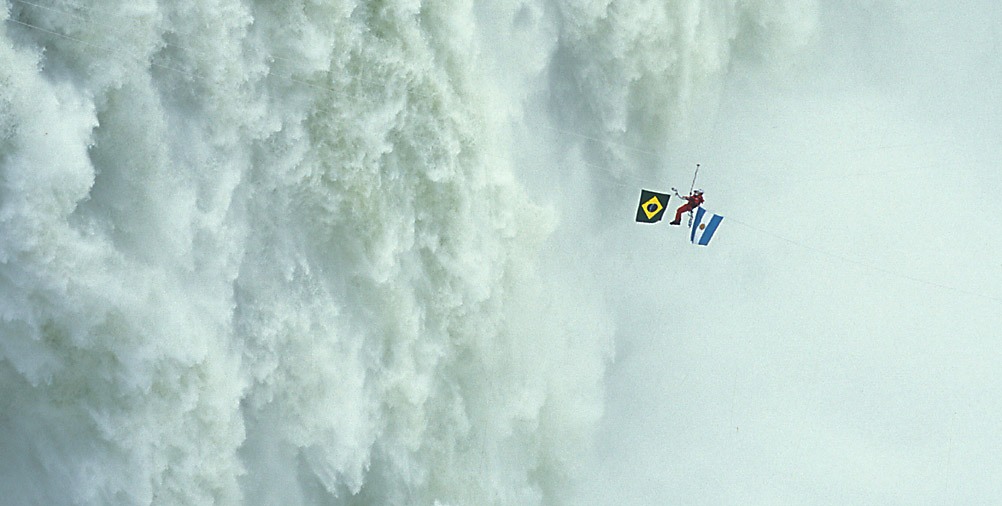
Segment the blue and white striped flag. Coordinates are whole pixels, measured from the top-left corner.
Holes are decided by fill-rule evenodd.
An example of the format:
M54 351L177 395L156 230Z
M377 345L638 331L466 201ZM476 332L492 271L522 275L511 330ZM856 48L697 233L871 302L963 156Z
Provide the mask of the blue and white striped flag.
M723 218L722 216L708 212L701 207L695 210L695 216L690 234L690 239L693 244L706 246L709 242Z

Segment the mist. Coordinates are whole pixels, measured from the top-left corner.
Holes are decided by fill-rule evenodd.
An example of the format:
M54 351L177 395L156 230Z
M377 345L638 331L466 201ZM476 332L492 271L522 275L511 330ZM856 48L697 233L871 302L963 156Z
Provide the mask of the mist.
M688 187L694 162L702 162L699 185L706 190L706 207L726 217L708 249L691 247L677 230L623 226L606 241L609 293L617 294L617 354L608 374L606 414L592 466L580 497L583 504L891 504L991 503L999 498L998 472L987 449L998 445L999 390L990 371L998 361L1000 249L997 158L999 63L998 6L970 1L950 7L930 3L852 2L821 6L808 42L783 59L746 58L738 51L708 116L697 122L696 135L668 144L668 151L687 154L689 165L677 163L654 185Z
M281 504L404 505L992 503L1002 495L995 449L1002 396L995 379L1002 235L997 224L1000 7L990 3L759 1L597 2L144 2L122 5L101 2L8 0L0 19L0 490L15 504ZM709 247L692 246L686 227L633 222L640 189L688 191L697 162L707 209L725 217Z

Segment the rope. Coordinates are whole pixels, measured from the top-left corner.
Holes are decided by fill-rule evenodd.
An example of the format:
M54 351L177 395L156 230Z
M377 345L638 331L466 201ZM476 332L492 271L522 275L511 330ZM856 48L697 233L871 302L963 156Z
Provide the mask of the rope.
M692 191L693 193L695 187L695 183L697 179L699 170L700 168L700 164L696 163L696 168L693 179L690 189L690 195L692 195Z
M10 22L51 35L78 43L112 55L118 54L141 63L147 63L154 67L183 75L190 78L204 81L209 79L209 76L191 72L165 64L152 61L147 58L111 47L86 41L66 34L44 28L25 21L12 18L6 18ZM116 37L107 34L112 31L110 26L95 22L73 13L42 5L25 0L10 0L13 2L61 14L95 26L109 28L104 33L111 43L120 42ZM331 87L309 82L289 75L273 72L270 68L266 77L279 79L318 90L339 93L343 91ZM207 54L185 46L165 42L162 46L182 50L197 56L203 56ZM296 60L273 55L268 56L273 60L288 62L293 62ZM159 57L169 62L177 62L173 59L163 55ZM379 85L383 85L360 77L361 81ZM90 8L74 5L86 10L91 10ZM116 44L122 46L127 44Z
M693 195L693 192L695 187L695 183L697 179L699 170L701 165L697 163L696 168L693 179L690 189L689 196ZM692 223L694 218L693 212L691 209L688 213L688 226L692 227Z
M659 158L663 158L662 154L654 151L646 150L604 139L598 138L581 133L543 125L542 128L564 134L581 138L599 143L615 146L637 153Z
M867 269L927 286L996 302L1002 302L1002 299L930 281L810 246L728 216L728 222L735 223L756 232L833 259ZM118 54L169 71L178 73L194 79L205 80L209 77L163 64L150 61L142 57L51 30L18 19L6 18L10 22L111 54ZM563 129L543 125L542 128L591 141L619 147L637 153L655 157L662 157L659 153ZM583 165L604 173L612 179L604 178L610 183L623 188L631 187L621 179L630 179L636 184L647 185L646 181L629 175L616 174L608 167L581 161ZM337 93L341 92L330 87L304 81L293 77L269 72L268 77L274 77L312 88ZM23 0L11 0L18 3L63 14L91 24L96 24L75 14ZM857 148L850 151L860 151L868 149L885 149L905 146L903 145L892 145L873 148ZM694 190L700 167L697 163L689 194ZM165 44L169 47L174 47L197 54L198 53L182 46ZM929 168L935 164L924 164L910 170ZM291 59L272 56L278 60L295 61ZM689 216L689 225L691 226L693 218L691 210ZM910 169L903 169L894 172L902 172Z
M738 224L752 230L806 250L843 262L855 265L863 268L931 287L941 289L948 290L953 292L996 302L1002 302L1002 299L976 292L966 290L952 286L934 282L907 274L855 259L825 250L813 247L761 228L728 216L726 221Z

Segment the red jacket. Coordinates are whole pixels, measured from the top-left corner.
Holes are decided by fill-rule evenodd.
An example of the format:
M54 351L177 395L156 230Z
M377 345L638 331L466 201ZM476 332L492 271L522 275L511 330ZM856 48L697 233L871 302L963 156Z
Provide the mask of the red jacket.
M699 206L704 202L704 197L700 194L696 194L690 196L684 197L687 201L690 207L693 209Z

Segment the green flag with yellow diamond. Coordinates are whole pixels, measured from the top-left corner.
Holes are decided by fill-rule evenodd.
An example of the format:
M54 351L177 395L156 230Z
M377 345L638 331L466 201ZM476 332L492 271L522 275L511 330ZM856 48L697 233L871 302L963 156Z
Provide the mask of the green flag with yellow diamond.
M639 207L637 212L636 221L646 223L654 223L661 220L663 216L670 197L668 194L660 193L642 189L641 194Z

